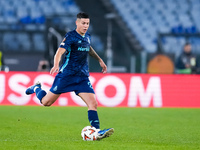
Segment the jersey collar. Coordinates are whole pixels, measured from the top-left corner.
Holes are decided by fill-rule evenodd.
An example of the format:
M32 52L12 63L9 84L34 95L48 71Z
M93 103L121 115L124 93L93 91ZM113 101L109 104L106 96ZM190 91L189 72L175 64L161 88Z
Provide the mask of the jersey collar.
M84 34L83 36L79 34L76 30L75 28L74 30L77 34L83 38L85 38L85 36ZM86 31L85 35L86 33L87 33Z

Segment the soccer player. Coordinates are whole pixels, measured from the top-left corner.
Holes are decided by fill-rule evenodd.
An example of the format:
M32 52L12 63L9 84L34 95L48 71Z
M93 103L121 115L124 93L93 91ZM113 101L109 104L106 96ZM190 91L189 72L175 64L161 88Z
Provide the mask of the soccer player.
M54 57L54 64L51 70L50 69L50 74L58 73L55 78L53 84L48 93L41 89L41 85L39 82L32 86L27 89L26 92L27 95L35 93L37 97L44 106L50 106L59 98L60 94L73 91L85 102L88 108L88 119L91 125L95 127L98 131L98 135L97 140L100 140L113 134L114 130L113 128L105 129L100 131L100 125L97 110L97 103L94 91L92 86L89 80L89 72L87 58L88 54L98 60L100 65L102 68L102 72L105 73L107 72L107 67L103 61L94 50L90 45L90 35L87 31L89 27L90 21L88 14L84 13L77 13L76 28L66 34L56 53ZM59 63L63 54L66 56L60 68Z

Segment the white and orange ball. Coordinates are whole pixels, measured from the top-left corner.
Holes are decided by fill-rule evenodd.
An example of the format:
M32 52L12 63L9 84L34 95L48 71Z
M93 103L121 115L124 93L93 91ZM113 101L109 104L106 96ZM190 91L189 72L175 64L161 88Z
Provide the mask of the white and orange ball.
M92 126L87 126L83 128L81 132L82 139L85 141L95 141L97 138L98 132L96 128Z

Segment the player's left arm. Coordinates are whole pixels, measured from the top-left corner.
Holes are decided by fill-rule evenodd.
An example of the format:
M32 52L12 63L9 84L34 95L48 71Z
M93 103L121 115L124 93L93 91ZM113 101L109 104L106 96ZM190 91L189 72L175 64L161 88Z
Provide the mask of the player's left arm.
M102 68L102 72L105 73L107 72L107 67L104 62L95 51L90 45L89 55L93 57L94 58L99 61L100 65Z

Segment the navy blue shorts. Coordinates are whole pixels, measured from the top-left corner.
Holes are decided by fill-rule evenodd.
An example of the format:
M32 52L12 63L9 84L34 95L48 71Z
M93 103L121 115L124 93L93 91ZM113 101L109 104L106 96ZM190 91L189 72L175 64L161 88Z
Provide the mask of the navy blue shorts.
M86 76L72 76L62 77L56 76L54 80L54 82L50 90L52 93L56 94L60 94L74 91L76 94L77 96L80 93L94 93L93 87L92 86L90 82L88 77Z

